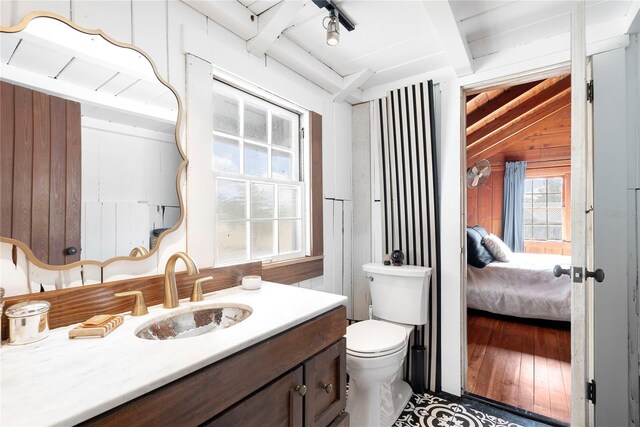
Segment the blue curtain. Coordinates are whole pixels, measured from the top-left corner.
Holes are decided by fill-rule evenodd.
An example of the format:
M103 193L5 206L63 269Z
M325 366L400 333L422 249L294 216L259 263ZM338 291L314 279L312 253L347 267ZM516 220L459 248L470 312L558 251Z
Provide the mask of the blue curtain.
M503 206L502 212L503 216L503 241L515 252L524 252L524 184L526 168L526 161L519 162L507 162L504 179Z

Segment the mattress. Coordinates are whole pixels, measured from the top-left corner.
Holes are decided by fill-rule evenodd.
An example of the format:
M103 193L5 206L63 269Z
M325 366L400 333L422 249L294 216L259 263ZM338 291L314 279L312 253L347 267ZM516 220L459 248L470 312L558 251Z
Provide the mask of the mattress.
M467 307L499 314L520 317L564 321L571 321L571 284L570 277L566 275L556 278L553 274L553 268L557 263L566 268L570 267L571 257L558 255L542 254L514 253L510 262L504 263L495 261L481 269L468 265L467 274Z

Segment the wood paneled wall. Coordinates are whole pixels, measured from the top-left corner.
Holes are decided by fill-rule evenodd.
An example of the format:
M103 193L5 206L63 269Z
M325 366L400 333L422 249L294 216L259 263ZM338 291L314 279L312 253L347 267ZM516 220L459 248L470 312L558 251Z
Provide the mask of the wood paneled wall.
M59 265L80 260L81 164L81 117L80 104L0 81L0 162L2 169L0 173L0 235L24 242L31 248L38 259L48 264ZM67 247L77 247L76 255L64 255Z
M504 169L494 168L487 180L476 189L467 188L467 226L482 225L488 232L500 237L502 237L502 217Z

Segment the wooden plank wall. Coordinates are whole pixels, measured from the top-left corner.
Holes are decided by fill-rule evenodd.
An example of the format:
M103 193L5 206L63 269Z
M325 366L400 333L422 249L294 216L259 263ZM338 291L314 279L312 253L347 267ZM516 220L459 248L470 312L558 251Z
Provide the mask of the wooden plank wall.
M31 248L38 259L46 263L58 265L80 260L80 191L81 185L80 104L0 81L0 119L1 187L0 235L24 242ZM74 256L64 256L64 250L71 245L79 250Z
M502 237L502 206L503 192L504 168L494 168L491 173L488 179L476 189L467 188L467 226L482 225L488 232L500 237Z

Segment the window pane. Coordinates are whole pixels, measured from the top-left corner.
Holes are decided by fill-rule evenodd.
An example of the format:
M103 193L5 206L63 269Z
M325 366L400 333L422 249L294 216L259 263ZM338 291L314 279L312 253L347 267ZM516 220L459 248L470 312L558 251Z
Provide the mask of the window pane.
M527 207L531 207L532 205L533 196L530 194L525 194L524 197L524 206Z
M533 207L536 208L546 208L547 204L546 203L546 194L542 193L544 194L534 194L533 197Z
M239 142L235 140L218 136L214 136L214 170L218 172L240 173L240 155Z
M293 179L293 164L292 155L289 153L277 150L272 150L272 177L278 179L285 179L289 180Z
M524 192L527 193L531 193L532 191L532 180L530 179L525 179L525 183Z
M547 238L547 234L546 232L547 228L544 224L543 226L533 226L533 239L538 240L546 240Z
M292 252L296 252L300 250L300 220L281 220L279 223L279 252L280 254Z
M524 224L532 224L532 210L530 209L525 209L524 212Z
M234 135L239 135L239 114L238 101L235 99L226 97L219 94L214 94L213 108L214 120L214 130Z
M244 150L244 160L245 174L253 176L261 176L265 177L268 176L268 149L265 147L261 147L253 144L245 143Z
M236 222L232 223L218 223L217 232L217 259L221 262L230 262L248 259L248 255L246 245L246 222Z
M561 193L562 191L562 178L551 178L549 179L548 180L548 192L551 193Z
M252 258L260 258L273 255L273 227L274 229L273 221L251 222L252 231L251 229L251 238Z
M546 197L548 197L548 207L551 208L561 208L562 206L562 198L561 194L550 194Z
M267 142L267 112L257 107L246 105L244 112L244 137L261 142Z
M559 209L550 209L546 212L548 212L548 224L561 225L562 223L562 211Z
M251 218L274 218L275 206L275 200L274 196L275 192L275 186L270 184L251 184Z
M546 179L542 178L540 179L533 179L533 190L532 188L533 193L545 193L546 191Z
M241 181L236 181L220 179L217 182L217 205L218 219L222 220L245 219L246 217L246 183Z
M524 228L524 239L528 239L526 240L532 239L532 226L528 225L527 224Z
M548 228L548 239L551 240L561 240L562 238L562 233L561 226L559 225L550 225Z
M279 201L278 218L290 218L299 216L298 205L299 207L298 196L298 188L292 187L281 186L279 189Z
M278 115L272 115L272 144L282 146L288 148L292 148L291 122L287 118L276 116Z
M533 209L532 214L533 212L533 224L546 224L547 220L547 213L546 209Z

